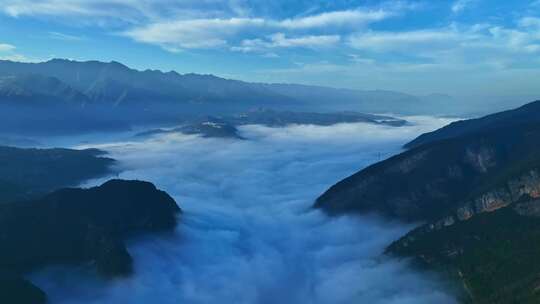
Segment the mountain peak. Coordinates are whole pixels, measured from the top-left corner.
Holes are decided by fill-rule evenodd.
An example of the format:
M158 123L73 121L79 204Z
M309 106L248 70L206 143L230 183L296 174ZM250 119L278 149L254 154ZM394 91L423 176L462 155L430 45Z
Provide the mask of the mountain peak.
M132 69L127 66L117 61L113 61L115 60L108 62L108 65L120 68L123 69L130 70Z

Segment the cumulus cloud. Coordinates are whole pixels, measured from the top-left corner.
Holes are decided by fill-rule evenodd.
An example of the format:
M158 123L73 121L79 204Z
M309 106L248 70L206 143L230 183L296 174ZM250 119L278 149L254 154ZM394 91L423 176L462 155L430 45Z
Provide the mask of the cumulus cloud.
M194 303L237 303L241 304L300 303L326 304L343 303L401 304L410 303L454 303L453 298L446 294L434 278L414 271L404 262L379 258L385 246L411 227L371 217L353 217L331 218L310 209L314 199L331 184L373 162L398 152L402 143L422 131L430 130L449 121L440 119L412 118L414 125L398 128L365 124L343 124L330 127L295 125L284 128L272 128L261 126L244 126L240 131L248 140L205 139L195 136L170 134L143 141L114 142L97 146L105 149L118 159L123 170L119 177L149 180L175 197L185 212L175 234L162 236L150 236L130 241L129 248L135 260L136 274L131 278L107 282L97 280L83 268L79 270L54 268L33 275L32 279L47 291L53 304L76 303Z

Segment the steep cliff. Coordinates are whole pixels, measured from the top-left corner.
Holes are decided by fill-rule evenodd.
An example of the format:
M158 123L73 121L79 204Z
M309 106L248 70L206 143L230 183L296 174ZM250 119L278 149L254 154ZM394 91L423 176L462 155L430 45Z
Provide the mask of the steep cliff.
M435 221L445 218L449 221L469 217L474 213L493 210L517 200L523 194L537 196L540 192L540 185L537 181L540 167L540 146L536 143L540 135L540 124L512 126L491 130L481 133L425 144L367 168L340 182L333 186L317 199L315 206L331 214L338 214L346 212L374 212L408 221Z
M540 254L540 200L525 196L519 200L495 211L483 213L463 221L458 221L446 226L437 227L431 224L427 224L412 231L388 247L387 253L395 256L411 258L419 264L438 271L459 284L461 288L461 300L465 303L483 303L487 304L498 303L540 303L540 263L538 258Z
M458 288L461 302L485 304L490 303L540 303L540 162L540 103L536 102L516 110L492 115L481 119L454 124L419 138L410 149L401 154L367 168L333 186L317 199L315 206L331 214L374 212L407 221L419 221L423 224L389 246L385 253L398 257L410 258L419 265L443 274Z

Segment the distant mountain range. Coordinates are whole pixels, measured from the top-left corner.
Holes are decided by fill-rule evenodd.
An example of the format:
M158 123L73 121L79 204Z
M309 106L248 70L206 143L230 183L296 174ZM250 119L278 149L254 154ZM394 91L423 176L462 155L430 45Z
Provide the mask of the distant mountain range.
M402 93L389 91L362 91L290 84L270 84L254 83L225 79L210 75L187 74L182 75L173 71L165 73L157 70L137 71L117 62L106 63L97 61L82 62L60 59L55 59L42 63L24 63L8 61L0 61L0 102L43 104L51 101L82 106L93 105L126 106L137 106L149 109L163 104L184 105L214 105L237 109L246 109L246 107L311 107L332 108L350 106L365 112L384 112L415 113L429 111L429 103L441 100L450 101L450 96L438 95L418 97Z
M452 279L461 293L463 303L539 303L540 265L537 261L540 254L540 164L540 100L520 108L476 119L455 123L434 132L423 135L405 146L411 149L382 162L373 165L339 182L318 198L315 206L331 214L366 213L374 212L400 220L425 223L390 246L386 252L402 257L411 257L420 264L436 270Z
M460 112L457 101L448 95L434 94L427 96L415 96L399 92L376 90L366 91L291 84L275 84L253 83L221 78L211 75L183 74L153 70L138 71L117 62L87 61L83 62L61 59L54 59L43 63L25 63L0 60L0 133L51 134L111 130L126 130L136 124L174 123L191 118L195 115L230 115L261 108L288 111L317 112L353 111L369 113L422 114L452 114Z
M106 63L95 61L81 62L59 59L55 59L42 63L23 63L7 61L0 61L1 97L4 102L13 100L37 103L39 99L55 99L59 102L68 102L80 106L97 105L153 107L157 105L167 103L180 104L207 104L232 102L238 104L278 104L282 102L293 102L292 99L262 87L239 81L223 79L210 75L201 75L191 74L181 75L175 72L165 73L153 70L139 71L131 69L117 62Z

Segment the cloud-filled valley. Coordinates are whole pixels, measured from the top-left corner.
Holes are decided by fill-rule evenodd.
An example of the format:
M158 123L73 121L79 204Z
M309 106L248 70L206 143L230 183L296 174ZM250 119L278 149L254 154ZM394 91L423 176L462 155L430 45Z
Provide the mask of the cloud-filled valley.
M384 247L404 233L410 226L371 217L349 217L331 218L310 208L315 198L336 181L373 162L399 152L401 144L421 132L433 129L447 123L448 119L414 117L412 125L398 128L365 124L342 124L329 127L297 126L278 128L247 126L240 128L246 140L211 139L177 134L168 134L142 141L122 140L89 144L106 150L121 163L121 178L150 180L173 196L185 211L175 233L130 240L129 249L135 260L135 276L105 283L84 266L76 271L53 267L32 275L32 279L47 292L52 303L352 303L454 303L453 299L430 275L413 272L405 263L380 257ZM86 284L72 284L81 280Z

